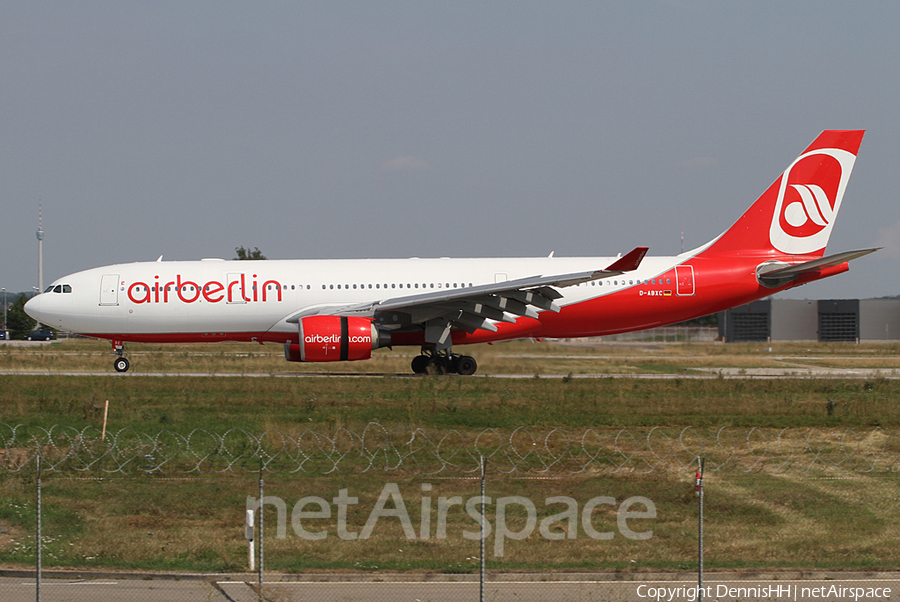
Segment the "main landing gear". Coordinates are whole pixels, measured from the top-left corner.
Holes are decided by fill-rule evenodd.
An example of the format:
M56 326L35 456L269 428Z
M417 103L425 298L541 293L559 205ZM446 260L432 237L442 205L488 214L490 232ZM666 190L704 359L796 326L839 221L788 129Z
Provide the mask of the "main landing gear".
M127 372L130 366L128 359L124 355L124 343L120 340L113 340L112 342L113 348L118 357L114 362L114 369L118 372Z
M438 351L428 348L423 348L421 355L415 357L412 361L411 366L414 373L421 374L441 375L453 373L464 375L473 375L477 369L477 362L472 356L453 354L448 351Z

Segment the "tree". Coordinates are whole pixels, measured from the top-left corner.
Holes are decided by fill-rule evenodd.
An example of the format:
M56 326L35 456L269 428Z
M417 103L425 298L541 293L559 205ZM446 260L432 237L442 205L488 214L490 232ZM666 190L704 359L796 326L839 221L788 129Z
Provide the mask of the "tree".
M234 259L241 260L266 260L267 258L261 252L258 247L254 247L252 251L248 248L246 250L243 246L235 247L235 251L238 256Z
M16 339L22 339L35 328L36 322L24 312L24 306L29 297L25 294L21 294L17 300L9 307L7 315L7 328L10 332L11 338Z

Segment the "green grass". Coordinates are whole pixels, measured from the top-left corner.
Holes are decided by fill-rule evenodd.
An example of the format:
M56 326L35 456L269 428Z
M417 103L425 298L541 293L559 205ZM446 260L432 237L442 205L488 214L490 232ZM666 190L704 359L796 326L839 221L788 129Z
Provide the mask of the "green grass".
M822 379L784 380L647 380L620 378L580 379L401 378L391 376L368 378L310 378L112 377L2 375L0 379L0 423L44 426L63 425L79 429L101 425L105 400L110 400L109 430L132 428L144 431L167 429L185 433L198 428L222 431L233 428L261 431L279 428L294 431L309 428L330 430L342 426L358 430L374 420L386 426L408 425L434 429L513 428L524 425L547 427L630 426L682 426L849 427L892 427L900 424L900 381L885 379L839 381ZM829 415L829 399L834 410Z
M353 476L267 477L264 492L286 502L285 538L278 538L276 505L266 505L266 567L276 571L356 571L477 572L479 541L463 537L463 531L478 532L477 522L458 504L447 511L447 538L437 538L437 499L458 496L464 501L479 494L478 480L415 477L379 473ZM44 487L45 566L183 571L237 571L245 568L246 550L242 527L246 496L258 495L258 483L253 477L207 477L176 480L147 477L81 481L60 477L47 478ZM894 510L900 494L898 479L859 478L838 482L801 476L712 475L705 485L706 568L710 569L896 569L900 562L900 518ZM493 529L486 542L488 569L535 571L690 571L696 568L697 506L691 475L578 477L528 479L489 474L485 493L495 501L502 496L524 496L535 502L538 523L566 509L566 505L547 503L547 498L566 495L577 502L576 538L550 541L539 536L538 527L523 541L505 540L503 557L495 555L497 517L491 504L487 518ZM10 526L10 535L0 539L0 564L25 567L34 561L32 483L3 481L0 522ZM385 483L397 483L416 538L407 540L397 517L379 517L370 538L338 539L334 499L343 488L359 502L348 507L348 530L359 536ZM631 496L643 496L654 502L657 518L631 519L627 525L636 532L652 531L652 537L642 542L625 538L617 526L616 507ZM317 496L331 503L331 517L302 520L306 530L326 533L325 539L314 541L300 537L291 526L291 510L304 496ZM596 495L614 498L615 505L599 504L589 519L595 531L612 534L607 541L586 536L581 508ZM522 507L512 506L506 523L513 532L525 528ZM423 483L431 484L425 504L432 511L422 538ZM571 523L559 517L550 523L552 532L565 535Z
M253 346L136 346L135 376L64 376L60 370L111 370L111 356L95 342L76 342L37 348L1 348L0 370L39 370L47 375L0 374L0 424L44 427L63 426L98 434L105 400L110 400L109 432L175 432L245 430L255 434L273 430L295 433L308 429L330 436L343 426L358 433L375 421L387 429L412 425L434 435L454 428L465 437L491 427L503 438L524 424L543 436L554 428L608 433L624 427L643 434L658 426L652 445L664 447L687 426L697 427L683 436L689 449L698 448L705 434L730 426L746 449L748 429L817 428L810 443L824 456L839 458L847 429L864 435L879 425L889 431L900 425L900 382L875 375L867 379L694 380L690 379L573 378L583 372L681 374L699 369L784 365L773 355L841 367L865 365L893 371L899 354L895 346L781 346L771 353L761 346L706 345L571 347L522 343L479 348L476 353L485 372L572 375L564 378L506 378L406 377L409 354L388 351L369 363L319 367L285 364L273 348ZM72 472L44 475L44 565L58 567L206 571L237 571L246 565L242 523L246 497L258 495L257 479L245 475L121 476L81 480ZM897 569L900 565L900 481L845 472L839 479L729 472L709 475L706 484L706 568ZM266 494L281 497L288 505L287 538L276 538L274 509L267 506L266 551L268 569L290 571L405 571L472 572L477 568L478 542L461 537L462 530L474 530L473 520L458 505L448 516L448 539L406 539L396 519L383 518L370 540L342 541L335 536L334 516L312 523L332 534L322 543L302 539L290 529L290 510L301 497L315 495L331 501L344 487L361 502L350 511L350 525L359 532L385 482L400 486L413 524L419 527L424 482L431 483L430 498L478 495L477 481L446 473L430 478L397 471L374 470L361 474L267 474ZM650 541L631 541L618 534L610 541L584 537L550 542L534 534L524 541L507 541L504 558L489 557L488 567L495 570L688 571L696 568L697 504L689 472L558 475L529 480L500 474L499 459L488 476L488 496L523 495L537 503L540 521L561 509L542 507L546 497L566 495L582 505L597 495L613 496L618 503L631 496L646 496L657 506L657 518L634 523L654 532ZM0 545L0 565L25 568L34 562L34 473L0 474ZM140 376L140 371L262 373L259 377ZM615 530L615 511L601 505L590 517L597 530ZM349 372L358 366L377 374L365 379L325 375L328 370ZM269 373L319 370L320 376L284 379ZM805 437L783 439L783 445L805 446ZM709 449L709 462L721 460L722 449Z

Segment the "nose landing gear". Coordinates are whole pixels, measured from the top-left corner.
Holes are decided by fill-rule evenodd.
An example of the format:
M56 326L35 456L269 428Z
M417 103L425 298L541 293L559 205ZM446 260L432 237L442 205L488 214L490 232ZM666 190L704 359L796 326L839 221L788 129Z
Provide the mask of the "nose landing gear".
M113 340L112 345L115 352L118 356L114 362L114 369L118 372L122 373L127 372L130 366L129 360L124 355L124 345L122 340Z

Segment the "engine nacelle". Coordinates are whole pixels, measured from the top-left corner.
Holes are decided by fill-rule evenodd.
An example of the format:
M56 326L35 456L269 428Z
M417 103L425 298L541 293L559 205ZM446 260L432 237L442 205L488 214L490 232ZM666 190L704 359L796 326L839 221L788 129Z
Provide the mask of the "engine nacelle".
M370 318L333 316L323 315L302 318L299 322L300 344L286 344L284 348L286 361L310 362L352 361L369 359L373 349L390 345L390 334L379 331Z

